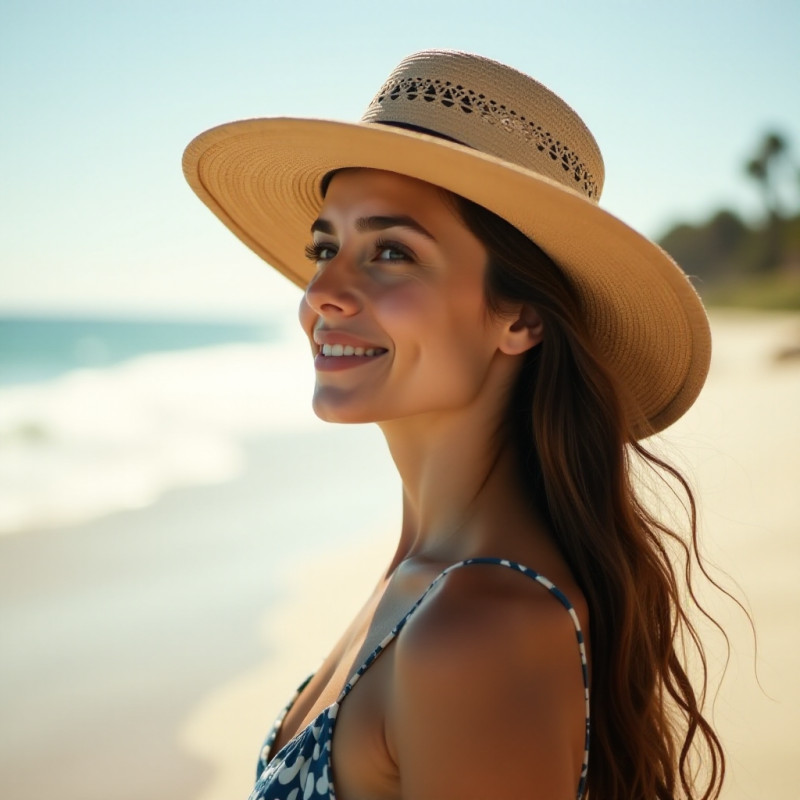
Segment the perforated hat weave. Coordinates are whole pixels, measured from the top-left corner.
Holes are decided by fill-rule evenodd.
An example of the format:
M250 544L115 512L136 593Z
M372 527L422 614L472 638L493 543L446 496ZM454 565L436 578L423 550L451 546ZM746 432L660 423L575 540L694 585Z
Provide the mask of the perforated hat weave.
M421 52L404 59L379 90L359 123L311 119L277 118L243 120L216 127L195 138L184 151L183 172L195 192L236 236L297 285L304 288L314 269L303 254L310 227L321 206L323 176L336 169L348 167L383 169L426 181L474 201L507 220L539 245L557 263L577 289L590 332L621 383L641 437L666 428L691 406L703 385L710 361L710 333L703 305L682 270L659 247L598 206L605 174L598 144L577 114L559 97L532 78L496 61L465 53L438 50Z

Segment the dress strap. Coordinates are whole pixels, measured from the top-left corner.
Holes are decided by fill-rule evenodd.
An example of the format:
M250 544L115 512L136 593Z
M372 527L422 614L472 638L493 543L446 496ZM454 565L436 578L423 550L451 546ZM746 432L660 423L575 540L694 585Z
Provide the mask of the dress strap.
M588 769L590 734L590 704L588 666L584 636L576 611L564 593L546 577L519 563L499 558L481 557L467 559L453 564L446 568L438 575L405 615L367 657L342 690L333 707L338 707L360 678L401 631L417 609L438 584L451 572L462 567L481 564L502 566L524 574L543 586L558 600L568 613L575 628L584 686L585 712L585 747L576 799L581 800L584 794Z

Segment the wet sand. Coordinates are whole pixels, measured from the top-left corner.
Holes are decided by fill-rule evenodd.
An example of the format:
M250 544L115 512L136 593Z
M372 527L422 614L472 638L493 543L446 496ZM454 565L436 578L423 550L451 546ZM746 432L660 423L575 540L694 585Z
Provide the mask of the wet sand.
M313 670L373 582L393 546L393 524L380 513L380 495L364 516L368 528L344 534L315 523L297 524L297 536L309 537L308 555L274 554L275 542L265 535L264 481L270 482L299 515L324 514L324 503L299 503L289 495L294 476L307 469L303 448L287 439L283 456L276 461L254 448L249 473L229 485L175 492L149 508L69 529L0 540L0 642L1 648L0 796L14 800L57 796L62 800L175 800L228 800L249 795L258 746L277 711L304 675ZM734 606L711 591L704 595L729 632L733 654L713 713L728 750L730 779L722 796L728 800L790 796L797 750L794 730L800 701L800 649L794 615L800 604L800 490L800 360L774 361L775 352L800 340L800 317L714 314L716 354L708 384L696 406L658 445L688 471L701 501L703 545L707 556L738 584L735 593L746 598L757 626L759 687L753 673L754 649L746 619ZM713 672L718 672L726 654L722 642L708 633Z

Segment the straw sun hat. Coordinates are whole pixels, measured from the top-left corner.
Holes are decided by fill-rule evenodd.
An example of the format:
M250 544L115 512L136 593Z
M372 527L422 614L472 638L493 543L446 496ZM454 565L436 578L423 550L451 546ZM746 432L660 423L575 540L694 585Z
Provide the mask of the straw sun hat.
M358 123L288 118L251 119L222 125L199 135L187 146L183 161L184 174L194 191L231 231L260 256L300 287L305 287L314 269L303 254L310 228L320 209L322 177L336 168L361 167L391 171L432 183L473 201L505 219L538 244L559 265L577 289L591 333L636 407L641 435L664 429L691 406L705 381L710 357L710 331L702 304L683 272L660 248L597 206L604 179L603 160L594 138L577 114L561 99L530 77L489 59L454 51L424 51L405 58L387 79Z

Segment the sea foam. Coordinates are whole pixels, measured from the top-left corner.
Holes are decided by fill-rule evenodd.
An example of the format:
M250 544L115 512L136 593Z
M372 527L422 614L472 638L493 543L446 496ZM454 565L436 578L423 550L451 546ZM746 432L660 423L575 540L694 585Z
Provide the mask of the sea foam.
M232 344L178 352L144 355L109 368L76 370L48 382L0 388L0 534L77 524L114 511L148 506L169 488L228 481L244 470L244 443L248 438L276 431L302 431L321 425L309 407L314 375L306 342L296 334L275 344Z

